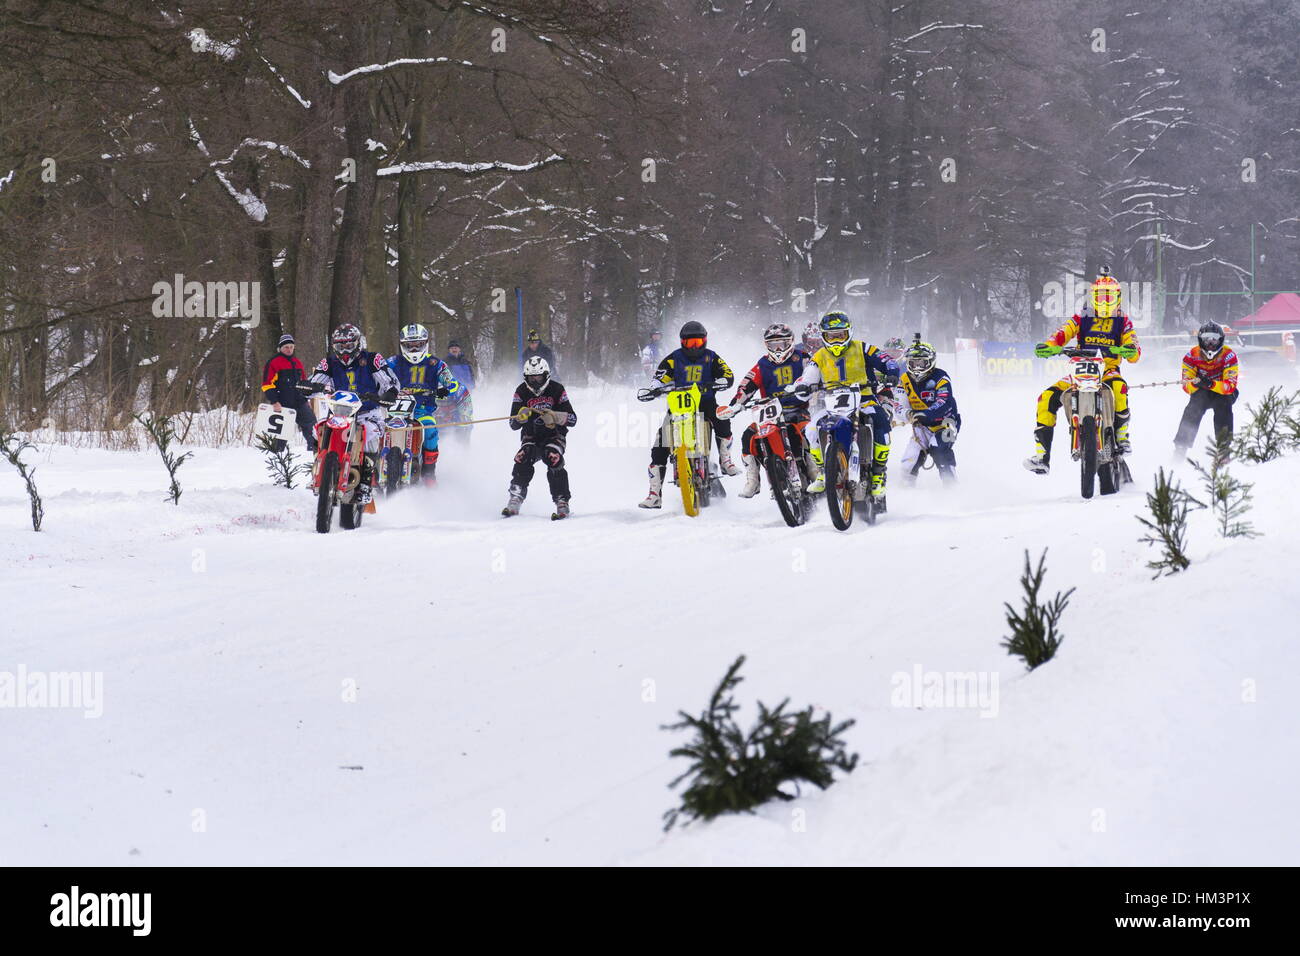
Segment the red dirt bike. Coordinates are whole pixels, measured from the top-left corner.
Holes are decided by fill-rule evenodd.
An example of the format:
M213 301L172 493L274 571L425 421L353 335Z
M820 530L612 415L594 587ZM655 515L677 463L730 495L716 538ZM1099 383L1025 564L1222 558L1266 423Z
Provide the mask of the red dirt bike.
M797 424L786 420L784 407L778 396L752 399L736 410L752 410L754 414L755 433L749 444L748 453L756 459L765 474L782 517L790 527L798 527L807 521L812 508L812 496L806 490L811 482L804 453L794 453L803 443L797 434Z
M363 506L355 500L364 457L364 426L356 420L363 401L355 392L339 390L331 393L326 400L326 416L315 425L318 449L312 472L312 487L317 497L316 531L327 534L332 528L335 509L339 510L339 520L342 528L349 530L359 527L364 513L374 511L374 504ZM315 390L308 387L299 386L305 390Z

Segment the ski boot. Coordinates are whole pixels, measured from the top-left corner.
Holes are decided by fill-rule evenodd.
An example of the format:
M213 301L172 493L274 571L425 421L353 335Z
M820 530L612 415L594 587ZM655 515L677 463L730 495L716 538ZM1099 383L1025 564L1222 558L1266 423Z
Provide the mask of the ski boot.
M756 458L746 453L742 458L745 468L746 483L739 493L739 497L747 499L756 496L760 489L760 469Z
M507 505L503 508L501 513L503 517L509 517L518 515L525 497L524 489L512 485L509 490L509 499Z
M566 519L570 513L569 504L566 499L558 498L554 500L555 509L551 517L552 521Z
M662 488L664 476L664 466L650 465L649 470L650 489L647 496L638 506L644 509L660 509L662 505Z

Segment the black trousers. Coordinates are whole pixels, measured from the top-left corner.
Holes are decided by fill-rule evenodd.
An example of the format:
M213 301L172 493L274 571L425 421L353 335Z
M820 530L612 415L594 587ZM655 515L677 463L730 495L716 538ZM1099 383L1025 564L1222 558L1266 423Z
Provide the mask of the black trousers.
M1234 424L1232 407L1238 397L1238 393L1225 395L1206 389L1198 388L1190 397L1181 419L1174 441L1176 446L1183 448L1190 448L1194 442L1202 419L1207 411L1213 411L1216 437L1226 432L1227 437L1232 437Z
M549 487L553 500L570 500L570 486L564 456L563 446L555 443L540 445L533 442L524 442L515 456L512 472L512 489L522 497L526 496L528 487L533 477L536 463L540 460L546 464Z

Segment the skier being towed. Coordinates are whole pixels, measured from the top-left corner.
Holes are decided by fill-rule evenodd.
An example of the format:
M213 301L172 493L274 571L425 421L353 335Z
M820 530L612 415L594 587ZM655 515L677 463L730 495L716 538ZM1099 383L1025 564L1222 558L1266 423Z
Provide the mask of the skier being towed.
M568 429L576 424L577 417L563 385L551 379L549 363L539 355L532 355L526 359L523 368L523 381L516 390L512 399L510 428L521 432L521 446L514 459L508 503L502 511L504 517L517 515L525 498L538 460L546 462L549 487L555 508L551 519L559 520L569 516L570 486L564 458Z

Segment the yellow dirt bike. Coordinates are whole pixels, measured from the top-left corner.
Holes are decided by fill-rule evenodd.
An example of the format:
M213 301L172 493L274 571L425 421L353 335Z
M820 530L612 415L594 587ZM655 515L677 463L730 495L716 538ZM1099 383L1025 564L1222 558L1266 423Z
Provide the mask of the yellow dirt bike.
M667 396L668 415L663 427L662 438L671 451L673 481L681 489L684 511L689 516L698 516L702 507L708 507L714 494L725 495L719 477L711 472L710 452L713 440L711 425L701 411L701 392L697 384L665 386L642 390L637 397L646 402L660 395Z

